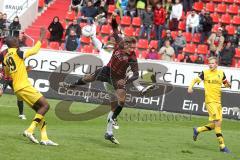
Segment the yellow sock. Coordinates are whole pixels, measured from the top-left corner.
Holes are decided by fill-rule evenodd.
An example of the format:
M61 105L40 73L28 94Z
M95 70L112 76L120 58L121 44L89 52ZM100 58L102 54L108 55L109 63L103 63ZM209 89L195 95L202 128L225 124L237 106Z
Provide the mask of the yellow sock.
M215 126L214 123L210 123L204 126L200 127L197 128L198 133L200 133L206 131L212 131L210 130L214 129Z
M37 126L41 121L43 118L43 116L39 114L36 114L31 124L27 130L28 132L33 134L34 131Z
M221 132L221 127L215 127L215 131L218 141L219 141L219 145L221 149L225 147L223 136Z
M39 125L41 134L41 140L44 141L48 140L48 138L46 128L46 122L44 118L43 118Z

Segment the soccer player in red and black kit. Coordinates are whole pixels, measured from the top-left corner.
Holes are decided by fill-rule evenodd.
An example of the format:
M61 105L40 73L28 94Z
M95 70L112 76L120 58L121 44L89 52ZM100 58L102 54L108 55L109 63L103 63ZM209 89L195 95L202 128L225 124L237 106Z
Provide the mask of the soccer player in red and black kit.
M0 90L0 95L1 97L4 91L5 91L8 86L9 86L13 89L12 83L12 79L10 77L6 76L4 72L4 68L2 67L0 70L0 85L1 83ZM24 108L23 101L21 100L17 100L17 104L19 111L19 115L18 117L23 120L26 120L26 117L23 112L23 106ZM5 50L1 52L0 55L1 56L5 56L5 55L7 52L7 50ZM0 50L1 48L3 43L1 40L0 45Z

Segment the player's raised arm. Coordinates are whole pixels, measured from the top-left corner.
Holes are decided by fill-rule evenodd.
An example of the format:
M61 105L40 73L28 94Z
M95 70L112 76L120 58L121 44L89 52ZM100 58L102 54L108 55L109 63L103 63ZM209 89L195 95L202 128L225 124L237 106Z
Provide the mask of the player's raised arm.
M200 83L203 79L204 81L204 72L201 72L199 76L193 79L191 83L188 88L188 93L192 93L193 92L193 88L196 83Z
M225 73L223 73L223 83L226 88L231 88L231 84L226 78Z
M29 49L26 51L25 52L23 56L23 59L28 58L30 56L37 54L41 47L41 42L44 38L46 34L46 29L42 28L40 30L40 35L39 39L35 45L30 49Z

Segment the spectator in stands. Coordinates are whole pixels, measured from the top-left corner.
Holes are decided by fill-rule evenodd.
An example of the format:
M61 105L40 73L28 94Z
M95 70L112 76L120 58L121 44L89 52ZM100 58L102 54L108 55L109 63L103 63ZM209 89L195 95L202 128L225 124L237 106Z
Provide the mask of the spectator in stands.
M107 6L112 5L113 5L115 4L115 0L106 0L106 4Z
M170 16L170 20L171 22L170 26L169 26L171 30L175 31L178 30L178 24L181 18L183 9L182 3L180 3L180 0L176 0L174 5L172 7L172 11Z
M156 35L156 39L159 40L160 40L160 39L162 36L162 31L164 28L164 26L167 14L165 10L162 6L160 2L159 2L155 8L154 11L154 26Z
M81 9L81 8L83 1L84 0L71 0L71 8L74 12L75 10L75 14L78 15L78 13Z
M142 17L141 16L144 12L147 5L147 0L137 0L136 6L137 10L137 13L138 17Z
M125 12L124 15L129 16L131 16L131 18L136 17L136 12L137 14L136 9L136 0L128 0L128 4Z
M191 30L192 36L197 32L197 28L199 25L199 18L198 14L194 11L191 11L191 15L190 13L187 17L186 24L186 32L190 32L190 28Z
M0 12L0 37L2 37L4 27L4 23L3 14L4 13Z
M151 39L151 33L153 22L153 16L152 7L150 6L148 6L146 12L145 10L141 16L142 21L140 22L142 22L140 34L140 35L138 36L143 37L144 33L148 34L147 35L147 38L149 42Z
M70 33L67 37L66 35L65 46L65 50L70 51L75 51L80 48L80 41L77 35L76 34L75 30L70 30Z
M68 27L66 31L66 35L67 37L70 33L70 30L74 30L78 38L80 38L81 33L81 29L79 24L78 24L76 19L73 20L73 21Z
M166 26L169 26L170 14L171 16L172 8L172 0L167 0L167 1L164 5L164 7L167 13L167 17L166 15L167 22Z
M239 45L240 48L240 26L239 26L236 31L236 33L233 37L232 39L233 45L236 49Z
M49 41L53 41L58 42L60 43L62 38L64 29L62 25L59 21L59 17L56 16L51 23L48 28L49 32L50 32L50 36Z
M217 33L212 33L208 39L207 42L209 44L210 48L210 55L212 56L216 56L216 55L218 56L221 51L223 47L224 41L224 37L222 35L222 30L224 30L220 27L219 26Z
M104 25L106 23L107 19L107 11L106 4L104 0L101 0L100 5L97 10L97 16L95 17L96 21L99 25Z
M11 37L12 36L19 37L19 33L21 29L21 25L19 21L19 17L17 16L16 16L13 21L10 25L9 28Z
M226 45L220 53L220 65L227 66L231 66L233 58L234 58L235 53L235 49L232 45L231 41L228 41Z
M200 21L199 19L200 23L199 21L200 24L198 29L199 33L200 31L201 33L200 43L203 44L207 36L207 38L210 36L213 24L213 22L212 17L211 17L209 12L204 13L206 12L203 10L200 15Z
M184 55L184 57L181 61L180 59L180 62L189 63L193 63L189 55Z
M154 47L150 48L150 49L148 53L145 58L148 59L157 60L158 58L158 53Z
M165 43L166 44L162 47L161 47L159 52L162 56L162 60L171 61L172 61L173 58L175 53L174 54L174 50L172 46L171 45L169 40L166 40Z
M187 12L192 10L193 2L193 0L183 0L183 9L186 14Z
M86 22L91 23L94 19L97 14L97 10L93 5L92 1L90 0L87 2L87 6L83 7L81 13L82 11L82 16L78 19L78 23L80 23L82 21L88 21Z
M19 45L20 47L24 47L27 46L26 42L27 38L24 34L24 32L20 32L19 35Z
M226 24L222 24L222 36L224 37L224 41L226 44L229 40L230 42L231 37L228 35L228 31L226 29Z
M7 19L7 14L5 13L4 12L2 21L0 25L2 32L2 36L6 36L5 37L9 35L9 30L8 32L10 24L10 23Z
M204 59L202 55L198 55L196 60L195 63L198 64L204 64Z
M178 34L173 43L173 47L175 51L176 57L179 53L179 52L183 50L183 49L186 45L186 38L182 35L182 31L180 30L179 29Z
M161 40L160 38L159 44L159 48L161 48L164 44L166 40L169 40L171 45L173 44L174 40L172 36L171 37L171 32L172 31L168 30L166 32L165 38L164 36Z

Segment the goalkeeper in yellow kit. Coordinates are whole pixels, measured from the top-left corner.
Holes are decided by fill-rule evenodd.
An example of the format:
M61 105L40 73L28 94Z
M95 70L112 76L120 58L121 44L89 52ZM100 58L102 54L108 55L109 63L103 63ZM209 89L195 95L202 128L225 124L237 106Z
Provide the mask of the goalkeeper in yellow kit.
M221 94L221 88L223 83L225 87L231 88L231 84L228 82L224 73L222 70L217 69L218 63L217 58L215 57L210 57L209 60L209 69L206 70L201 73L198 77L194 79L188 88L188 93L192 93L193 91L193 87L195 83L199 83L202 81L204 82L205 96L205 102L207 110L209 115L209 119L210 123L201 127L193 128L193 140L196 141L199 134L203 132L208 131L214 130L216 134L217 138L219 142L221 152L229 153L230 152L224 143L224 139L221 131L222 119L222 115Z
M34 136L33 134L36 127L40 126L41 138L40 144L45 145L59 145L48 139L46 128L46 124L44 116L49 109L49 105L45 98L42 94L33 87L28 79L28 76L25 65L24 60L30 56L37 54L40 49L41 45L41 41L45 36L46 33L45 29L41 29L40 34L40 41L37 42L34 47L24 52L19 50L19 42L17 38L13 37L9 37L5 40L8 47L7 53L4 57L0 57L0 61L3 62L5 74L11 77L13 81L12 83L14 92L18 99L25 101L28 105L32 107L32 109L36 111L36 114L29 128L24 131L23 135L29 139L33 142L38 144L39 142Z

